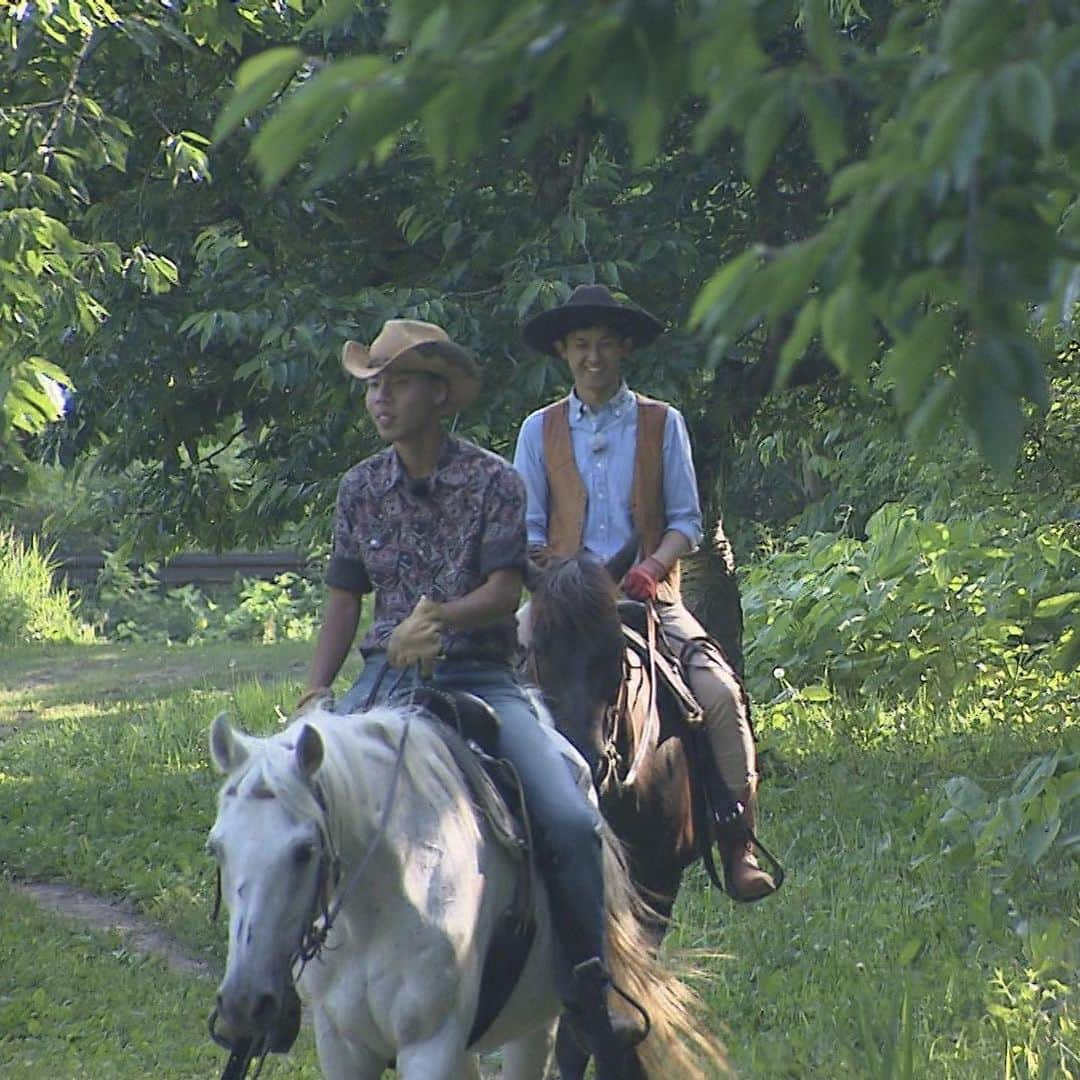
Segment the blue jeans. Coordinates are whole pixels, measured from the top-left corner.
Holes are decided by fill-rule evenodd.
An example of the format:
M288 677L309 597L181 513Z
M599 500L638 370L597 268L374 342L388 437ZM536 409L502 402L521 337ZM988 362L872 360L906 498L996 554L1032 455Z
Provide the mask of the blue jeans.
M604 898L599 815L577 786L570 769L551 738L542 729L530 700L509 664L481 660L449 659L439 662L426 685L445 691L467 691L481 698L493 708L501 721L497 756L510 760L519 774L531 819L537 859L548 888L556 930L565 953L564 959L571 968L594 957L604 958ZM402 671L388 667L384 653L370 655L360 676L336 707L338 713L355 712L376 703L406 699L419 680L415 667ZM560 986L564 999L573 994L571 985Z

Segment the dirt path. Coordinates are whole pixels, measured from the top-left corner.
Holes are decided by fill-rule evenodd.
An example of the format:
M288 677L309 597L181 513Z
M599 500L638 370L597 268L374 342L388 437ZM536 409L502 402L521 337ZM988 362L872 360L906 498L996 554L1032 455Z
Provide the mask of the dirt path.
M43 909L86 924L96 930L118 932L134 952L161 957L172 971L209 978L215 977L210 965L187 954L177 942L148 919L123 905L107 902L91 894L63 884L23 882L11 880L10 884L13 889L32 900Z
M8 879L10 887L33 901L44 910L73 920L80 921L98 931L113 931L118 932L133 951L162 958L171 971L210 979L218 977L210 965L187 954L177 942L148 919L120 904L111 903L89 893L63 884L24 882ZM501 1070L488 1058L481 1066L481 1077L485 1080L497 1080ZM305 1007L304 1026L311 1024Z

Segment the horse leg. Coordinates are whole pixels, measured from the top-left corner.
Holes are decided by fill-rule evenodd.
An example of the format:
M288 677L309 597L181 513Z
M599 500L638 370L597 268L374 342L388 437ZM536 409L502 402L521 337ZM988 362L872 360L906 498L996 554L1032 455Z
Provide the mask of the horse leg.
M334 1027L320 1010L316 1010L313 1019L320 1070L325 1080L379 1080L387 1066L386 1060L363 1047L342 1038Z
M449 1032L444 1030L431 1039L400 1048L397 1058L397 1077L401 1080L469 1080L479 1075L475 1056L465 1050L463 1032L456 1030Z
M583 1080L590 1056L573 1033L570 1023L564 1019L559 1022L555 1050L556 1060L561 1080Z
M544 1025L503 1047L503 1064L501 1080L544 1080L551 1055L554 1038L554 1025Z

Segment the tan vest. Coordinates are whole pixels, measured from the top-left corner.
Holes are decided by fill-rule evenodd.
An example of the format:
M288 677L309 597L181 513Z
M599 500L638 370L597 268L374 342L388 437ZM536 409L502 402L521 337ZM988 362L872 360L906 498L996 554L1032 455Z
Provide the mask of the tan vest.
M543 449L549 492L547 536L549 550L556 555L571 556L581 547L586 508L586 491L575 460L569 422L569 400L568 396L543 409ZM641 551L649 555L656 550L666 530L666 517L663 484L663 447L668 405L635 393L637 401L637 435L630 507L632 519L641 538ZM680 601L680 567L677 562L660 586L657 599L667 602Z

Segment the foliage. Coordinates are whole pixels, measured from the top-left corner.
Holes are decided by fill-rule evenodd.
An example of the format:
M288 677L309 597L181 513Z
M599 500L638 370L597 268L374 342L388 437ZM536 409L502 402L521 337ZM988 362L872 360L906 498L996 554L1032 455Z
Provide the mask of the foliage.
M182 5L46 0L7 20L1 69L0 260L13 304L0 311L0 383L40 361L58 365L74 382L64 423L2 443L5 493L28 452L69 464L88 456L119 479L112 518L140 556L162 556L191 545L265 545L286 522L321 538L338 476L377 441L336 358L344 337L371 338L390 314L436 319L479 354L490 388L459 428L500 452L509 449L520 417L566 385L559 365L523 353L516 325L584 281L602 280L682 326L712 269L752 254L709 291L697 331L677 331L629 366L634 384L679 402L692 424L704 497L714 515L733 428L745 423L777 375L787 375L815 322L793 315L803 301L829 312L825 349L835 353L854 290L868 293L878 345L892 347L884 367L846 358L853 379L896 390L903 409L919 406L934 348L906 366L899 343L924 324L875 309L921 272L927 244L937 259L925 276L928 315L956 316L958 350L972 331L958 313L1019 264L1022 288L1001 290L1020 306L1038 294L1037 265L1067 282L1069 232L1026 220L1030 209L1061 220L1048 161L1064 151L1061 177L1070 177L1069 31L1040 53L1044 36L1073 9L1068 1L1033 7L1026 27L1003 43L997 14L965 49L948 39L938 4L833 1L790 0L698 0L690 4L470 3L467 18L450 2L380 4L193 0ZM840 202L828 203L829 175L850 162L882 164L929 95L943 95L980 62L987 82L970 96L977 146L965 187L949 152L936 166L915 154L888 191L868 171ZM1050 142L1018 133L999 105L1052 76ZM979 382L980 360L958 382L977 415L997 417L1039 380ZM244 161L249 150L298 162L273 190L259 190ZM1030 242L998 237L1003 183ZM952 299L959 263L983 274L979 288ZM883 201L873 229L843 229L876 196ZM370 166L354 139L378 133L389 133ZM818 378L820 349L812 344L793 378ZM1031 354L1008 338L1004 374ZM211 117L234 130L211 145ZM989 0L952 4L978 17ZM853 239L848 258L833 246L839 234ZM751 309L769 288L767 311Z
M225 641L255 641L264 643L310 639L317 628L323 597L322 586L295 573L278 574L272 581L245 579L234 586L207 590L192 584L165 589L156 581L154 564L131 566L122 553L113 552L106 555L105 565L93 586L84 592L83 614L93 621L99 633L108 640L187 644L191 645Z
M715 361L747 334L762 333L777 358L776 379L783 383L815 337L836 367L857 385L867 386L881 358L881 379L916 437L932 433L943 411L958 397L987 460L1002 473L1012 466L1024 428L1023 401L1047 407L1044 330L1071 325L1080 287L1077 203L1080 133L1072 105L1080 88L1080 7L1072 0L1026 6L989 0L857 2L853 0L706 0L676 5L535 0L509 5L492 0L463 7L451 0L392 3L380 45L322 64L297 44L247 59L214 133L218 141L277 99L250 148L266 185L275 185L312 154L311 189L370 160L383 164L402 143L412 153L418 126L427 152L443 168L504 142L522 157L547 134L615 117L629 137L634 165L646 166L664 150L668 128L684 122L684 137L702 151L735 143L742 152L742 179L776 201L787 195L776 163L790 137L807 139L828 189L818 217L796 234L780 228L727 260L699 292L691 320L708 331ZM317 27L349 18L358 6L347 2L327 8Z
M794 536L832 530L863 537L868 517L889 500L917 506L936 520L973 516L990 506L1048 521L1075 519L1080 503L1080 353L1074 345L1057 355L1049 367L1051 402L1045 415L1033 421L1023 444L1017 469L1007 483L998 482L974 450L955 416L943 417L933 444L918 451L900 439L897 420L883 392L860 393L849 387L808 387L773 395L756 414L748 430L735 438L736 451L726 477L724 500L731 519L729 527L744 558Z
M944 811L928 835L927 845L936 853L944 849L949 863L969 875L967 894L971 922L986 934L1011 919L1013 930L1025 939L1032 968L1060 977L1080 969L1080 939L1065 919L1033 920L1016 896L1022 884L1033 877L1045 891L1061 895L1063 906L1069 896L1075 897L1080 879L1080 741L1075 732L1066 732L1062 747L1030 759L1015 776L1005 794L993 798L980 783L966 776L953 776L943 784ZM1053 907L1046 896L1042 907Z
M921 689L943 695L990 675L1007 675L1010 683L1044 678L1048 670L1072 668L1077 663L1076 613L1080 608L1080 537L1074 524L1041 522L995 510L942 522L896 504L885 504L868 520L865 540L823 531L744 570L743 601L750 661L749 684L752 695L766 700L776 694L768 673L779 664L784 681L805 688L826 678L831 686L865 694L912 694ZM828 695L828 689L818 686L803 692Z
M26 542L8 530L0 530L0 643L8 644L33 641L89 641L93 639L93 632L81 619L77 603L66 587L54 584L54 566L50 559L51 553L40 550L36 537Z

